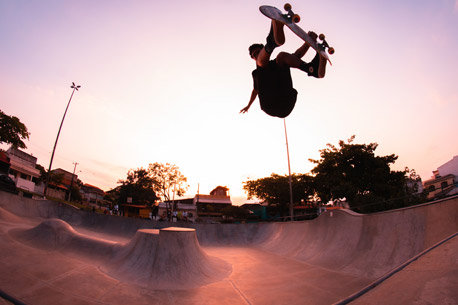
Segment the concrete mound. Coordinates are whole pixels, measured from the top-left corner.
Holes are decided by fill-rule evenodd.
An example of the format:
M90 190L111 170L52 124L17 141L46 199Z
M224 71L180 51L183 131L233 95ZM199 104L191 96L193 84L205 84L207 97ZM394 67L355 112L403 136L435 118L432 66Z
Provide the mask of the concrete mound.
M48 251L60 251L72 255L78 256L83 255L92 259L105 259L111 256L116 248L121 246L117 243L81 234L75 231L71 225L64 221L59 219L50 219L44 221L35 227L30 229L16 229L9 231L9 234L18 240L30 246Z
M144 229L138 230L135 236L126 244L122 244L78 233L71 225L61 219L49 219L30 229L14 229L9 231L10 236L29 246L47 251L58 251L70 256L77 257L84 256L87 260L97 263L101 263L100 269L107 274L124 282L134 283L140 286L158 289L177 289L199 287L222 279L228 276L232 269L230 264L218 258L208 256L201 248L198 242L195 229L171 227L159 230L153 229Z
M23 220L23 219L8 211L1 207L0 208L0 221L14 223L22 222Z
M230 264L220 259L208 256L201 248L197 240L195 229L171 227L158 230L139 229L132 240L121 249L117 253L110 264L106 265L103 269L107 274L124 281L133 282L140 286L158 289L181 289L199 287L223 279L231 273L232 269Z

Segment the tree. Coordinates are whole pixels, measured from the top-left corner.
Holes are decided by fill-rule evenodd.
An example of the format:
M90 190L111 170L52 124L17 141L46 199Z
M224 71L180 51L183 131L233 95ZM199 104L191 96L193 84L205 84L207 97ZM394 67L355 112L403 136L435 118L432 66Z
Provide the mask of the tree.
M222 209L221 212L227 219L233 219L242 220L246 219L249 215L250 213L248 210L241 207L237 206L230 205Z
M390 171L390 165L396 161L398 157L394 154L386 156L375 156L374 152L378 146L378 143L362 144L353 144L355 136L352 136L347 143L341 140L338 148L328 143L327 148L320 150L320 160L309 160L317 165L311 172L315 175L314 179L317 195L325 202L332 200L336 200L345 198L349 203L351 207L359 207L371 204L364 211L374 211L382 208L373 206L378 202L384 202L383 209L399 207L399 203L395 199L404 197L406 193L406 171Z
M271 176L255 180L249 180L244 182L243 189L248 193L248 199L255 197L266 202L270 205L275 205L279 208L281 216L285 216L287 215L290 203L290 199L289 176L287 175L282 176L272 172ZM304 174L294 174L290 177L292 178L293 200L298 203L303 199L307 201L314 197L313 180L311 176Z
M40 176L38 180L37 178L37 184L40 184L47 180L49 184L57 185L62 184L62 183L64 179L64 174L62 173L59 174L54 172L53 171L49 172L42 166L40 164L36 164L36 170L37 168L40 172Z
M167 163L165 164L157 163L149 164L148 172L153 181L153 188L156 193L164 202L171 201L172 197L170 196L174 193L178 196L183 196L186 192L187 188L189 187L186 183L187 179L179 170L178 166Z
M0 144L2 143L11 144L13 147L25 149L26 147L25 143L21 140L29 139L30 134L27 129L27 128L17 117L13 116L6 115L1 109L0 112Z
M113 196L118 198L120 204L124 204L127 202L127 198L132 198L132 203L135 204L142 205L153 206L158 198L154 189L154 181L149 175L148 170L140 168L136 170L131 170L128 172L126 180L120 180L118 181L121 185L115 189L117 194Z
M76 184L75 184L71 186L70 193L70 201L79 202L83 201L82 200L82 195L81 195L79 186Z

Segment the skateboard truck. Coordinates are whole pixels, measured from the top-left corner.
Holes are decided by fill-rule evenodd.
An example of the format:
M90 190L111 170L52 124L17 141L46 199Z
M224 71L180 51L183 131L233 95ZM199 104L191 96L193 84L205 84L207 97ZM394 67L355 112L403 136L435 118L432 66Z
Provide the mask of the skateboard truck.
M288 13L283 15L286 19L292 21L290 22L296 23L300 22L300 15L296 14L292 11L292 5L288 3L287 2L284 6L285 11L289 12Z
M320 33L319 38L322 42L320 43L318 43L318 45L324 52L326 48L328 49L328 53L332 55L333 53L334 55L335 50L334 48L329 46L329 45L325 39L325 35Z

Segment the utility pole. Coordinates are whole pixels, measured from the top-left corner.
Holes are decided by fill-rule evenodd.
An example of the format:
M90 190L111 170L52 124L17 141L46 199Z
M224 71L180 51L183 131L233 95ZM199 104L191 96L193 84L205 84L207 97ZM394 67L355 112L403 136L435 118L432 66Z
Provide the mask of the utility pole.
M46 196L49 180L50 178L52 165L55 152L59 137L62 127L64 120L75 90L78 91L81 86L77 86L73 81L71 87L73 90L68 103L61 122L56 139L51 157L51 158L48 171L48 176L46 180L45 186L43 194L43 197L47 197Z
M80 163L75 162L71 164L74 164L74 169L72 177L69 191L68 200L69 201L71 201L71 195L73 183L75 175L76 170L76 166Z
M288 161L289 179L290 197L290 213L291 221L293 221L294 211L293 196L292 187L292 183L291 170L290 163L289 150L287 133L286 124L286 120L284 117L284 121L285 137L286 141L287 157Z

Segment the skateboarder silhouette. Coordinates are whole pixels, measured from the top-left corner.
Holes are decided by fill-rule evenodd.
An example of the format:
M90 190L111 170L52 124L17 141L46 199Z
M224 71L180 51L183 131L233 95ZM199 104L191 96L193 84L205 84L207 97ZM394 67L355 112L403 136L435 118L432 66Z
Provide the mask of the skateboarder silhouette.
M252 73L254 85L248 105L241 110L240 113L246 113L249 109L256 98L259 96L260 105L262 110L271 116L283 118L287 117L292 111L295 105L297 97L297 92L293 87L290 68L296 68L305 72L310 76L318 78L324 78L327 61L318 52L310 63L306 63L301 59L309 49L310 45L306 42L298 49L293 53L280 52L275 59L271 60L271 55L275 48L284 44L285 38L283 29L285 24L272 20L270 31L267 37L265 46L262 44L254 44L249 47L249 54L256 62L257 67ZM313 32L308 32L313 41L317 39L317 34Z

